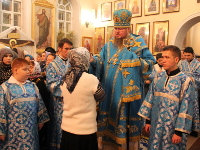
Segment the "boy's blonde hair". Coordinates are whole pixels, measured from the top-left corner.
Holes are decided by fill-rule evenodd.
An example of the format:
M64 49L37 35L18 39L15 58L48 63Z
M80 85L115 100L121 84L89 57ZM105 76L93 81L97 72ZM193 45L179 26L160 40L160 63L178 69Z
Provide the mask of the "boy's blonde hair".
M14 59L14 60L11 65L12 71L13 69L14 68L19 68L23 66L24 65L30 65L28 61L22 58L18 58Z

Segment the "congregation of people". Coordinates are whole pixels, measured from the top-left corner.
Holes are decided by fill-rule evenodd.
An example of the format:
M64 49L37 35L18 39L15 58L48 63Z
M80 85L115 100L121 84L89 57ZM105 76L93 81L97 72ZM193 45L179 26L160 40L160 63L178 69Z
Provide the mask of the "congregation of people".
M198 137L198 132L200 129L199 107L200 99L200 64L192 47L187 47L182 50L174 45L165 46L162 51L154 57L142 37L131 33L131 24L132 12L126 9L114 10L114 35L101 49L100 53L96 55L91 54L87 48L81 47L74 48L73 42L66 38L59 41L57 48L47 47L43 53L37 53L36 57L32 56L25 51L10 47L0 44L0 149L3 150L139 150L141 137L143 132L148 134L148 144L147 148L150 150L165 150L169 149L178 150L186 150L188 136Z

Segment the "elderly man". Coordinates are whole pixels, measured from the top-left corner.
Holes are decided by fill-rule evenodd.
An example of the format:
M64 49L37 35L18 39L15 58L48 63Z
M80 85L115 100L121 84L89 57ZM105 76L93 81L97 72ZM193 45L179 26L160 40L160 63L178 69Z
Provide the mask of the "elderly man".
M103 146L104 149L127 149L129 146L129 150L134 149L138 149L138 141L140 140L140 136L142 124L142 120L137 114L142 102L143 94L143 86L144 80L150 73L155 60L144 41L142 37L138 35L131 34L130 29L132 15L130 11L125 9L124 9L114 11L114 26L115 34L114 38L110 39L104 46L101 50L100 54L93 58L91 60L90 72L94 74L99 78L106 93L106 99L99 104L98 125L98 134L100 137L103 136Z

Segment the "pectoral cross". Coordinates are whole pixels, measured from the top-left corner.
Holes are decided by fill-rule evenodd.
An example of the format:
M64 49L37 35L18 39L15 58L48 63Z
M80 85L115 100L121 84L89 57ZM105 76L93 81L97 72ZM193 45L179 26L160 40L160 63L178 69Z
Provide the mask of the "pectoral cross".
M140 47L141 47L141 43L143 42L136 42L136 40L132 37L128 39L124 39L123 41L123 45L128 48L129 47L137 47L135 46Z

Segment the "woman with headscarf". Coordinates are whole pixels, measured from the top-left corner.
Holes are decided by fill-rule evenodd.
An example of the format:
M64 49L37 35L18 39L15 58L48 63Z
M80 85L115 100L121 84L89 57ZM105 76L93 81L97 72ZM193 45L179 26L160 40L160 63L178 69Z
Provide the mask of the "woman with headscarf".
M96 103L105 99L105 93L100 84L98 79L94 75L87 73L89 68L90 53L86 48L80 47L68 52L68 57L70 65L66 74L63 85L61 87L63 98L64 103L63 108L63 112L61 128L63 129L60 149L63 150L67 149L70 150L98 150L97 138L96 134L97 128L96 115L97 117L96 107Z
M1 48L0 51L0 85L4 82L9 79L12 74L11 65L11 64L13 60L14 52L12 52L12 50L8 48Z

